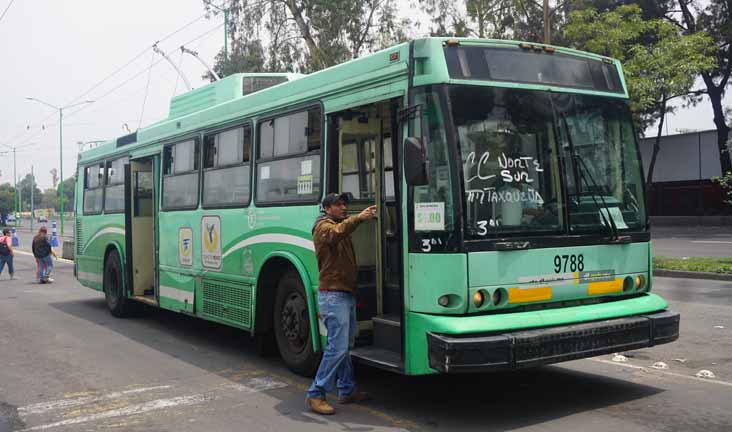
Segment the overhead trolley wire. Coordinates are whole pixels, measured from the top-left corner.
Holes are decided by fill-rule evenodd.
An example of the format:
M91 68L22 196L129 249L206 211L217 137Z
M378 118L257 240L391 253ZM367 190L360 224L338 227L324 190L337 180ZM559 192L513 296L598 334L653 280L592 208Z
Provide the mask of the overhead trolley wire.
M7 6L0 17L0 22L1 22L14 2L14 0L10 0L9 4Z

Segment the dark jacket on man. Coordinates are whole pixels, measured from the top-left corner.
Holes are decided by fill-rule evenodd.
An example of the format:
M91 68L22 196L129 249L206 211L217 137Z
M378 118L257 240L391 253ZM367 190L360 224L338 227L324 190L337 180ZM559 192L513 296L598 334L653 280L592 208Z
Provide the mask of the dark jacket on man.
M317 219L313 231L313 237L319 272L318 291L339 291L355 293L357 285L357 265L351 235L363 220L358 214L339 221L329 216L325 215Z

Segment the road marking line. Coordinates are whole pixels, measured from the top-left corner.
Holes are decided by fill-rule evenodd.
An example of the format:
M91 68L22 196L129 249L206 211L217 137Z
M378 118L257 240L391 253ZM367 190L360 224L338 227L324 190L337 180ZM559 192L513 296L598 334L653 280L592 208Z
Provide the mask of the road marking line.
M122 408L93 414L42 425L35 426L24 429L18 432L26 432L40 430L72 425L110 418L137 415L156 410L174 407L187 406L200 404L214 399L213 395L209 393L183 396L165 399L159 399L147 402L132 405Z
M55 410L68 408L100 401L113 399L129 395L156 390L170 389L171 385L165 385L161 386L146 387L122 391L113 392L106 394L95 396L91 395L32 404L17 409L20 416L25 416L33 414L39 414L50 411Z
M702 378L671 372L655 369L653 369L653 372L661 374L668 375L676 377L684 378L695 381L706 383L711 383L726 386L732 387L732 382L723 381L719 380ZM619 366L644 371L651 372L650 368L625 363L621 363L615 362L608 360L595 358L591 358L587 360Z
M270 377L258 377L250 379L246 384L235 383L226 387L245 393L253 393L265 391L273 389L283 388L288 386L288 384L274 379Z
M692 243L701 243L720 244L732 244L732 241L720 241L709 240L705 241L689 241Z

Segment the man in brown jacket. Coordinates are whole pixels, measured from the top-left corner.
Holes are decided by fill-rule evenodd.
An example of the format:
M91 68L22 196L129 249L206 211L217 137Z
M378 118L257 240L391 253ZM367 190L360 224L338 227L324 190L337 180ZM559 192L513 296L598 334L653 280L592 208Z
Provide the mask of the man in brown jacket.
M320 414L333 414L336 410L326 401L326 393L332 391L335 380L340 403L360 402L368 398L367 394L356 390L349 350L353 347L356 329L356 309L357 265L351 235L362 222L374 218L376 214L376 206L370 206L357 215L347 218L348 195L332 193L327 195L322 202L322 213L313 226L313 238L319 271L318 299L319 307L319 315L327 331L327 345L314 380L307 393L307 402L311 410Z

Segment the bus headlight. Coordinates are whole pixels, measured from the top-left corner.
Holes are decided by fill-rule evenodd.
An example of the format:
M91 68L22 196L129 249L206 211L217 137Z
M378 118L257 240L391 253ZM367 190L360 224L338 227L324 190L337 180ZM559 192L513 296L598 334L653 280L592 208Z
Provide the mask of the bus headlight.
M447 307L449 304L449 297L446 295L442 295L444 296L439 297L438 302L439 305L443 307Z
M645 278L643 275L639 275L635 277L635 284L636 290L642 291L645 287Z
M474 305L476 308L480 308L484 303L485 299L485 296L482 290L477 290L473 295L473 299Z

